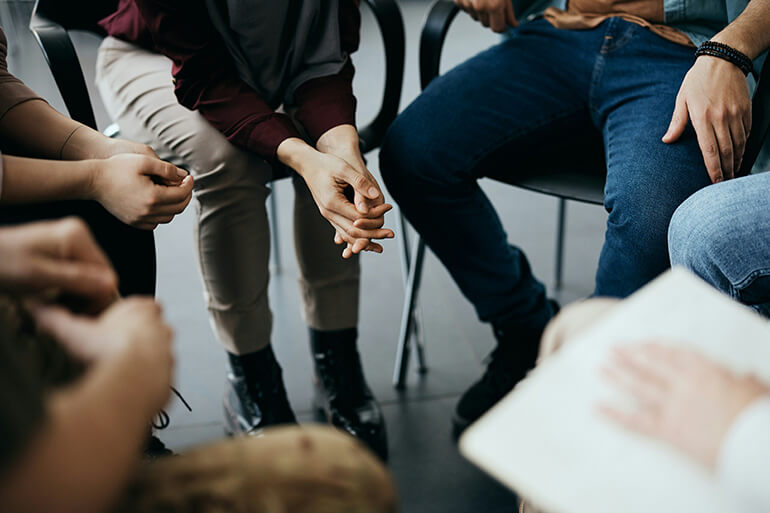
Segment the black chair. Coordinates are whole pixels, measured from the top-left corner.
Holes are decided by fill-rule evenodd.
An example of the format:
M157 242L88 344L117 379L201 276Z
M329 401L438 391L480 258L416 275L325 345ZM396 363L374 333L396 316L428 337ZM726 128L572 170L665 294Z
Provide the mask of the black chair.
M510 185L559 198L556 250L555 283L557 289L561 286L566 202L570 200L602 206L606 171L604 163L598 162L588 168L568 167L548 170L536 169L524 170L514 176L489 176L494 179ZM420 285L425 247L424 241L416 234L411 255L405 257L407 282L393 381L396 388L404 388L409 362L410 344L415 328L415 309ZM443 44L450 26L459 11L453 2L445 0L437 0L430 9L422 30L420 45L420 77L423 90L438 75ZM764 66L753 100L753 128L746 148L741 172L747 175L753 166L770 128L770 63Z
M80 122L96 129L96 121L79 60L69 34L70 30L86 31L103 38L106 34L97 22L115 11L118 4L117 0L80 0L65 2L58 0L37 0L31 18L30 27L41 48L71 117ZM405 40L402 16L395 0L365 0L374 14L384 42L385 60L385 85L381 106L374 120L359 131L362 153L369 152L380 145L387 129L397 115L401 97L404 67ZM280 253L275 225L276 215L275 194L271 194L270 206L273 225L272 238L274 266L279 269ZM152 242L154 263L154 242L151 235L142 244ZM290 176L287 172L276 178ZM108 135L115 135L116 131L112 129Z

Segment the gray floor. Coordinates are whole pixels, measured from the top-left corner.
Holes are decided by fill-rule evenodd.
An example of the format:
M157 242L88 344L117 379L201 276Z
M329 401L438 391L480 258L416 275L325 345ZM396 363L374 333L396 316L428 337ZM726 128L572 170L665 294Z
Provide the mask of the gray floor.
M514 512L513 496L462 460L450 438L449 417L457 397L482 372L482 361L494 343L489 328L481 324L444 269L432 255L427 257L420 301L430 369L424 378L410 372L408 389L400 394L390 386L403 291L397 243L388 241L384 255L364 255L360 331L364 364L371 386L383 404L387 419L391 446L391 466L401 492L405 513ZM175 450L221 437L220 400L223 387L224 355L213 335L208 322L193 246L191 208L169 225L156 230L159 274L158 294L177 333L177 385L193 408L192 414L174 402L170 407L172 424L162 436ZM311 420L311 375L306 333L301 321L291 234L291 188L286 180L275 185L280 207L278 218L282 256L281 272L272 279L270 295L275 316L274 345L284 368L291 402L304 420ZM550 286L553 274L557 200L486 181L483 185L497 207L511 240L526 250L536 274ZM566 246L565 285L555 296L565 303L591 292L606 217L601 208L569 204ZM42 56L26 27L32 3L1 1L0 20L10 39L10 68L61 111L65 110ZM354 58L358 70L355 83L362 122L374 115L381 92L383 61L379 40L371 16L364 12L362 51ZM462 15L450 32L443 65L447 69L498 39ZM428 2L414 1L401 3L407 29L407 73L404 92L404 106L418 94L417 43ZM90 82L97 43L90 35L78 34L75 41ZM109 124L97 94L92 95L101 128ZM376 154L368 155L374 174L378 175ZM395 216L390 214L389 225L395 226Z

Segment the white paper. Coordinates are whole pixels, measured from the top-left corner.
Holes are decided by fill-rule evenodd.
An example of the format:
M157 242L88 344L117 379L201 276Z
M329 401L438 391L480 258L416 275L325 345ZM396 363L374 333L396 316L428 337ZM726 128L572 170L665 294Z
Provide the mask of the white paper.
M686 344L739 373L751 372L770 384L770 324L751 310L736 303L683 269L674 269L639 291L537 368L505 398L465 433L460 442L461 452L470 460L537 506L550 513L739 513L730 503L714 477L666 445L616 427L596 413L596 404L609 401L621 405L631 399L615 392L599 377L599 368L608 360L612 346L654 340L661 343Z

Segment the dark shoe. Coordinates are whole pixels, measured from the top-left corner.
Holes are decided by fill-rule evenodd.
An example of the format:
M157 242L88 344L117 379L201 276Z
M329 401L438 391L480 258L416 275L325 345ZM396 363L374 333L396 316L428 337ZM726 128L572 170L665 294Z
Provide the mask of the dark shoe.
M457 404L453 418L453 434L456 440L468 426L477 420L513 389L513 388L535 365L539 349L539 343L545 324L540 328L523 332L515 327L496 326L494 330L497 341L497 347L488 358L487 368L481 379L472 385L462 396ZM549 299L550 319L559 311L559 304Z
M165 445L160 439L153 435L151 435L144 449L143 455L146 459L153 460L167 456L172 456L173 452L165 446Z
M315 407L332 425L347 432L362 441L383 461L388 461L388 447L386 429L382 412L365 379L356 345L357 330L352 329L329 332L321 332L311 329L311 342L315 371Z
M282 371L269 345L268 348L248 355L238 356L228 353L230 362L230 370L227 375L227 386L224 399L225 432L229 435L241 434L258 435L268 426L283 424L296 424L296 418L289 403L282 378Z

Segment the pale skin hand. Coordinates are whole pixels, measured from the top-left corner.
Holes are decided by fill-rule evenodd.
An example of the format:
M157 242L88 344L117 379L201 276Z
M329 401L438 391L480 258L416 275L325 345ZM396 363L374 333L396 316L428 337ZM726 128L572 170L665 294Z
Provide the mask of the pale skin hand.
M710 178L714 182L732 178L739 173L746 143L751 127L751 105L747 80L735 65L715 57L703 56L698 58L681 85L672 121L663 139L664 143L673 143L681 136L689 120L694 127ZM725 44L743 53L751 59L755 59L770 46L770 0L752 0L746 7L741 15L710 40Z
M346 196L346 191L353 189L355 197L364 198L369 201L377 201L382 194L375 181L368 175L358 171L344 160L334 155L321 152L317 150L298 138L290 138L283 141L278 147L277 154L279 160L299 173L305 181L319 210L345 242L351 245L351 252L343 252L343 256L347 258L353 253L353 249L363 250L361 242L355 243L360 239L366 240L365 247L371 239L393 238L393 231L380 228L357 227L354 223L361 218L376 219L383 216L392 206L384 203L369 209L367 214L362 214Z
M355 191L353 201L359 213L364 217L353 222L354 227L371 230L380 230L384 224L384 215L375 216L370 213L379 213L384 202L384 196L377 182L368 170L361 154L358 134L356 128L351 125L340 125L329 130L320 137L316 146L318 151L340 158L362 175L366 176L377 187L379 194L377 198L371 199ZM354 243L346 243L341 233L336 230L334 240L336 244L347 244L342 256L347 259L353 254L364 250L382 253L383 249L381 245L366 239L359 239ZM391 233L385 233L385 238L393 238L393 231L387 230Z
M629 394L636 401L636 407L630 411L611 405L600 405L600 411L610 420L632 431L664 441L709 469L714 471L722 443L730 428L742 411L757 399L770 395L770 388L753 376L739 376L694 351L652 343L616 348L612 359L602 371L603 375L612 385Z
M751 101L747 80L738 67L724 60L708 56L700 56L684 78L676 100L676 105L670 126L662 141L669 144L676 142L681 137L689 122L692 122L708 173L713 184L734 178L740 169L747 139L751 128Z
M74 314L61 307L53 305L41 305L35 308L33 313L39 330L52 336L58 341L76 358L90 366L121 358L130 352L132 358L139 358L142 362L142 380L144 391L154 399L152 406L153 411L162 408L168 396L174 362L172 351L173 330L163 319L161 306L151 298L134 296L117 302L95 318Z
M91 197L100 203L110 212L123 222L142 229L152 230L159 224L169 223L174 217L185 209L192 197L193 179L187 172L169 163L147 156L136 154L119 154L108 159L95 161L91 184Z
M17 294L32 295L48 292L69 294L87 300L94 311L99 311L117 296L117 276L108 260L93 238L86 225L80 219L71 218L58 221L34 223L17 227L0 229L0 290Z
M495 32L500 33L504 32L509 27L514 27L518 25L511 0L455 0L455 4L461 9L469 14L473 19L478 21Z

